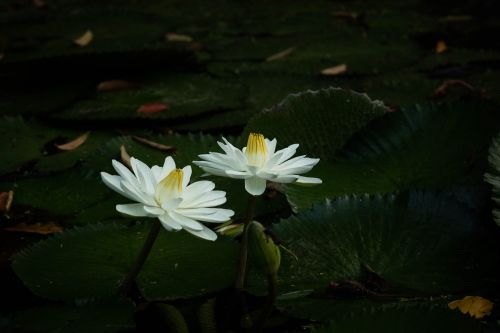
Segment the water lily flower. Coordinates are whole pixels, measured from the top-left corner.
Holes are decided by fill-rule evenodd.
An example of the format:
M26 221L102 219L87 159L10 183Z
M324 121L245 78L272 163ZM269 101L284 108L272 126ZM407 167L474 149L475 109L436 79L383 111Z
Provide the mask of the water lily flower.
M262 194L265 190L267 180L278 183L319 184L322 182L320 178L305 177L299 175L310 171L319 161L319 159L309 158L303 155L291 158L296 152L299 144L293 144L286 148L276 151L277 139L270 140L266 138L261 134L255 133L250 133L246 147L241 150L235 147L224 138L223 139L224 143L218 142L224 153L212 152L208 154L203 154L198 156L204 161L193 161L207 173L216 175L245 180L245 188L248 193L255 196Z
M144 163L132 157L130 161L133 172L118 161L113 160L112 164L118 175L112 175L105 172L101 173L102 180L110 188L116 192L136 202L128 204L120 204L116 206L116 210L123 214L136 217L147 217L158 218L165 229L171 231L177 231L183 229L198 237L209 240L216 240L217 234L199 222L216 223L221 223L229 220L235 214L231 209L213 208L226 202L226 193L222 191L215 191L214 183L206 180L198 181L188 185L192 172L191 166L187 166L182 169L177 168L172 157L166 157L163 167L157 166L149 167Z

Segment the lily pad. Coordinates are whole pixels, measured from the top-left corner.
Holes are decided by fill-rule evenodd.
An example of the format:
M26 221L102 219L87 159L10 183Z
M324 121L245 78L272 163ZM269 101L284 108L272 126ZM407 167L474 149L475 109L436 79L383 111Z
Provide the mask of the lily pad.
M299 151L308 155L328 160L333 158L334 152L341 148L354 133L363 127L371 120L386 113L388 109L379 101L373 101L366 95L338 88L330 88L317 91L310 91L290 95L277 106L270 110L261 113L252 118L244 131L247 136L249 132L257 132L262 133L267 137L277 137L280 147L296 143L300 144Z
M331 282L350 280L361 281L365 264L387 282L393 292L408 295L431 295L476 289L480 286L487 288L489 277L494 276L492 262L500 261L498 248L494 240L478 227L479 220L471 211L450 198L431 193L417 192L406 195L370 196L366 195L343 197L314 206L312 210L302 212L285 220L273 227L273 232L289 251L282 251L282 264L279 274L280 291L284 293L307 290L326 291ZM262 280L256 279L250 285L250 290L259 290Z
M489 160L491 168L491 171L485 175L485 180L492 185L492 199L496 205L496 207L493 211L493 217L496 222L500 227L500 136L497 136L494 140L490 148L489 153Z
M148 223L130 227L114 224L103 225L98 224L69 230L24 250L15 256L13 266L14 270L27 286L36 294L50 299L61 300L70 300L81 298L107 297L114 294L130 268L142 246L148 230ZM214 242L205 241L194 237L183 231L175 233L162 230L137 280L140 290L149 299L171 299L195 296L219 290L231 285L236 273L238 246L232 241L220 238Z
M14 325L17 332L36 333L34 332L70 333L82 333L94 331L114 333L119 332L132 332L135 328L135 324L133 319L135 308L134 304L128 300L123 299L121 300L107 300L95 303L89 302L80 306L72 305L49 305L15 313L13 316Z
M388 193L399 190L418 189L434 189L451 190L459 185L476 186L481 183L487 163L486 159L488 146L492 137L500 130L500 115L493 104L484 103L479 106L461 102L457 104L436 105L430 104L406 108L399 112L390 113L376 120L355 135L351 139L336 156L336 161L321 162L309 175L323 179L323 185L304 190L296 186L286 186L286 192L290 203L297 210L310 207L315 202L352 193ZM315 134L323 138L327 136L316 130Z

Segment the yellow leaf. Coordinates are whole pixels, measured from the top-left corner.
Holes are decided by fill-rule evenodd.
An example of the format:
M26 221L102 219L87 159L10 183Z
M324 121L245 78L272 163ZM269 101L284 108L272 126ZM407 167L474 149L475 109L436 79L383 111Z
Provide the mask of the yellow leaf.
M0 212L6 213L10 210L13 200L14 191L9 191L7 192L0 192Z
M132 168L130 160L131 157L130 156L126 150L125 146L123 145L121 145L120 148L120 156L122 161L128 168L132 170Z
M323 69L322 71L321 69L321 74L327 76L333 76L338 75L347 71L347 67L346 64L339 64L339 65Z
M291 54L295 49L295 47L291 47L284 50L272 55L268 57L267 57L265 61L268 62L279 60L284 58Z
M165 36L166 40L170 42L192 42L193 38L191 36L183 34L171 33L167 33Z
M84 47L91 43L93 39L93 34L91 30L87 30L86 32L79 37L74 40L73 42L77 45L81 47Z
M490 301L484 298L477 296L467 296L462 299L453 301L448 304L448 307L453 310L458 309L464 314L468 314L472 317L479 319L491 314L492 309L494 304Z
M58 149L66 151L70 151L75 149L82 145L87 140L90 133L91 132L86 132L73 140L67 143L60 145L55 145Z
M443 40L439 40L436 44L436 53L439 54L443 53L444 52L448 49L447 45Z

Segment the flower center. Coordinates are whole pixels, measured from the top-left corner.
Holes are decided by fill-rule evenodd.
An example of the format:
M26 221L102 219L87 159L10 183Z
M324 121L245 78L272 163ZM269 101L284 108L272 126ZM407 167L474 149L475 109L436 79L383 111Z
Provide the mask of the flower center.
M179 198L182 194L183 190L183 171L180 169L175 169L170 172L167 176L158 183L155 194L155 198L158 203L162 203L167 199Z
M250 133L248 140L246 149L245 153L248 161L248 164L253 166L262 167L264 166L267 160L267 147L264 136L258 133Z

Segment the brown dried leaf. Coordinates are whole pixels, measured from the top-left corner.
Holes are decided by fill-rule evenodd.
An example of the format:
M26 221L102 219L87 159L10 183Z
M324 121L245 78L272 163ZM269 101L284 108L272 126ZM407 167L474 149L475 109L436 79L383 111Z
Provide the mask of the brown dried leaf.
M327 76L333 76L341 74L347 71L347 65L345 64L339 64L339 65L323 69L322 71L321 69L321 74Z
M16 225L9 227L4 228L3 230L14 232L33 233L44 235L63 232L62 228L54 223L55 222L50 222L42 224L41 223L29 224L23 222Z
M79 136L73 140L67 143L60 145L55 145L58 149L66 151L70 151L75 149L82 145L87 140L90 133L91 132L87 132Z
M448 49L447 45L444 40L439 40L436 44L436 46L435 50L437 54L439 54L443 53Z
M13 191L9 191L7 192L0 192L0 212L5 213L9 212L10 209L13 201L14 192Z
M436 88L433 94L432 98L437 98L442 97L448 93L449 89L453 86L459 86L463 87L474 94L478 90L468 83L462 80L457 80L453 79L451 80L447 80L443 82L440 86Z
M183 34L179 34L170 32L165 35L165 39L170 42L192 42L193 40L193 38L191 36Z
M138 142L139 142L153 148L157 149L161 151L168 152L173 152L177 149L175 147L166 145L159 143L140 137L136 136L132 136L132 138Z
M143 105L138 108L137 113L142 114L152 114L164 111L168 109L168 105L164 103L148 103Z
M279 60L284 58L291 54L296 48L297 47L291 47L284 50L272 55L268 57L267 57L265 61L268 62Z
M47 6L46 3L42 0L33 0L33 4L36 8L40 9L44 9L48 7Z
M98 84L96 88L97 93L98 92L108 92L117 91L128 90L137 88L137 86L135 83L123 80L109 80L107 81L103 81Z
M73 41L77 46L84 47L88 45L92 42L93 38L93 33L91 30L87 30L87 31Z
M130 169L132 169L132 167L130 161L130 156L126 150L125 146L123 145L121 145L120 148L120 156L123 163Z

